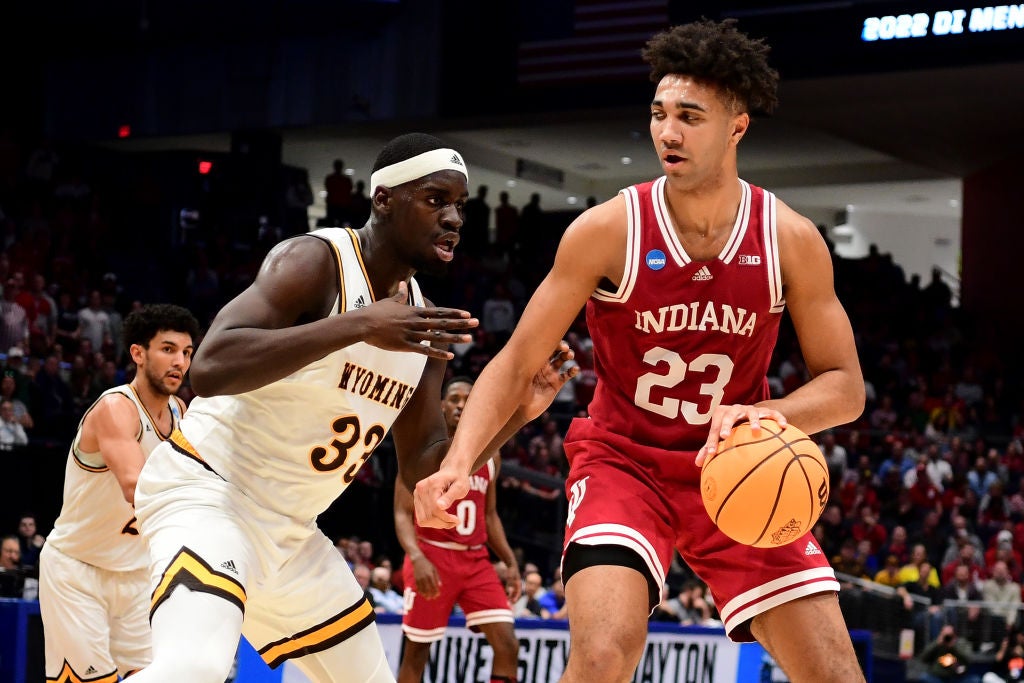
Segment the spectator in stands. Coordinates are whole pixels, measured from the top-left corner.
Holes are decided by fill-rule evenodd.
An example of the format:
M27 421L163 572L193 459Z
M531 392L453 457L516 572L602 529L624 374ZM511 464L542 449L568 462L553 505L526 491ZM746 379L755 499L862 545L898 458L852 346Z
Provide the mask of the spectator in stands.
M23 598L25 589L25 573L22 568L19 538L15 535L7 535L0 539L0 597L7 598Z
M5 372L0 378L0 401L10 402L15 419L28 432L33 428L34 422L28 407L16 394L16 380L14 375Z
M371 210L371 200L366 194L366 183L362 180L357 180L353 189L350 210L352 217L352 226L357 228L363 227L370 218Z
M22 425L18 420L15 414L12 402L8 400L0 400L0 450L10 451L17 447L27 446L28 442L28 437Z
M927 646L920 655L919 659L927 668L927 672L919 679L921 683L977 683L978 678L969 673L970 655L966 648L959 644L956 629L951 625L944 625L936 640Z
M41 436L61 438L71 436L75 426L74 403L70 387L61 375L60 368L60 361L55 355L50 355L46 359L42 367L35 377L34 385L38 399L38 409L34 417L36 421L36 430Z
M30 337L29 348L33 355L43 356L49 350L55 340L57 313L56 303L46 290L46 277L40 273L35 273L29 280L29 286L26 292L31 299L34 316L30 323Z
M899 577L900 561L898 557L890 554L886 558L884 565L878 571L873 578L874 582L894 588L900 585Z
M893 399L891 395L887 394L883 394L877 407L870 413L870 424L873 429L885 433L891 433L897 424L899 419L899 415L893 407Z
M94 372L92 376L89 393L95 399L106 390L124 383L117 364L111 360L104 360L98 372Z
M0 349L14 347L23 349L28 348L30 338L28 316L23 306L16 301L21 291L21 286L15 278L11 277L7 279L0 302Z
M839 551L839 547L843 539L849 535L848 524L842 513L842 507L836 502L829 502L819 519L819 523L822 527L822 533L823 539L821 547L822 551L829 557L835 556Z
M867 579L871 578L866 569L863 560L857 556L857 542L852 538L846 538L841 545L839 554L831 558L831 565L835 571L856 578Z
M942 567L940 577L943 584L950 582L958 566L967 566L972 581L979 583L989 576L978 548L972 543L960 540L959 545L959 553L954 559Z
M943 613L945 622L956 624L959 631L965 635L969 641L976 646L980 645L981 633L981 622L982 610L979 604L983 599L982 592L979 584L972 580L969 568L963 565L958 565L950 581L945 583L940 589L940 594L943 601ZM950 604L970 602L976 604Z
M326 221L328 226L341 226L351 224L352 219L351 212L351 198L353 187L351 178L346 174L343 160L339 158L332 162L332 172L325 177L324 182L326 213ZM375 188L370 188L371 195Z
M75 306L71 293L62 289L57 296L57 316L55 334L55 343L59 343L65 354L73 354L77 352L81 335L81 320L79 314L80 307Z
M36 518L34 514L23 514L19 520L18 535L21 559L21 565L38 567L39 553L46 539L38 531Z
M502 191L499 195L499 205L494 209L497 245L504 253L511 253L518 230L519 214L518 210L514 205L510 204L508 192Z
M378 566L372 569L369 590L372 595L376 613L402 614L404 610L402 596L391 586L391 568Z
M941 457L938 445L933 443L925 443L924 452L918 456L918 466L924 465L930 480L937 487L940 492L944 491L946 487L953 479L953 469L949 462ZM907 488L911 488L917 480L918 467L907 472L904 477L904 483Z
M925 462L918 462L914 469L908 472L905 480L913 473L913 483L907 489L910 503L919 515L930 509L936 509L940 506L941 496L941 491L930 476ZM925 455L920 457L926 459Z
M91 342L92 350L101 350L105 341L112 336L112 331L110 317L103 305L102 295L99 289L94 289L89 292L87 305L79 309L78 314L80 322L80 338Z
M884 545L879 554L880 557L886 557L893 556L897 558L898 566L902 566L910 561L910 547L907 530L905 526L896 524L892 529L888 543Z
M917 579L901 583L896 589L896 594L901 601L910 624L916 627L926 628L930 638L935 632L935 628L941 623L942 615L942 595L938 584L932 584L929 579L934 573L934 568L926 560L918 566Z
M370 568L364 565L355 565L353 568L353 574L358 584L362 587L365 596L372 606L376 609L373 592L370 591L371 573Z
M1022 602L1020 584L1011 579L1009 568L1004 561L997 561L991 568L991 577L983 581L981 588L982 599L988 603L993 603L988 606L994 616L1001 618L1003 623L1008 626L1018 621L1019 612Z
M986 567L993 567L997 561L1006 562L1012 576L1016 579L1024 565L1024 560L1014 544L1014 534L1010 528L1004 528L992 537L990 545L984 552L984 562Z
M994 662L989 671L982 678L982 683L1011 683L1015 681L1024 681L1024 633L1016 624L1011 626L1005 637L1001 641Z
M566 604L564 586L562 582L560 572L556 569L554 578L544 594L537 599L541 609L541 619L552 619L563 620L567 619L568 609Z
M844 479L848 466L848 458L846 449L837 443L834 431L830 429L822 433L820 440L820 447L828 467L831 491L838 491Z
M901 584L919 583L921 572L925 572L926 579L924 583L936 589L940 588L941 582L938 573L928 560L927 550L925 544L914 544L911 549L910 561L900 569L899 578Z
M971 470L967 472L967 480L968 484L979 500L989 493L991 485L1000 481L997 473L989 468L989 460L987 456L977 456L974 461L974 465Z
M1005 493L1005 488L1001 479L989 484L988 492L980 499L977 523L978 532L985 538L992 538L1010 522L1010 503L1009 498Z
M983 548L983 543L973 529L973 521L961 514L954 512L950 514L950 533L944 550L945 554L942 561L944 565L956 558L959 554L962 543L968 542L978 549Z
M465 250L466 254L476 259L482 257L490 240L489 233L491 208L486 200L489 189L487 185L479 185L475 196L466 201L464 211L464 222L460 234L460 247Z
M516 618L541 618L542 610L539 600L547 592L543 585L543 578L539 571L527 568L524 564L523 581L523 590L519 598L513 606L513 613Z
M850 530L851 536L857 541L868 541L870 545L870 554L876 556L889 539L889 533L884 526L879 523L877 514L869 505L863 505L860 510L860 518L852 526Z
M517 314L507 288L504 282L498 281L494 285L492 294L484 301L481 320L481 326L494 336L499 346L504 345L515 327Z

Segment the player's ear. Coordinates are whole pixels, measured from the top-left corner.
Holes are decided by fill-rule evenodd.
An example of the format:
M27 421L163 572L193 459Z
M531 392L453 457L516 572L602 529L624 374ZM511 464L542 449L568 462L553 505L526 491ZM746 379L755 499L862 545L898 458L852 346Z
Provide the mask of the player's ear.
M382 185L379 185L373 190L372 201L373 208L379 212L387 212L393 194L392 189Z
M732 124L732 130L730 136L730 140L733 144L737 144L745 134L750 124L750 115L746 112L742 112L734 116Z

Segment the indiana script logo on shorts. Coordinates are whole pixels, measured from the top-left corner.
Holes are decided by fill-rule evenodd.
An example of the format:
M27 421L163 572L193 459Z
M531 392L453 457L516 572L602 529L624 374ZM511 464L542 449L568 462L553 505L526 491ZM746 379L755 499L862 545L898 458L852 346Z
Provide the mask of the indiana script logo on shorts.
M656 271L665 267L667 261L664 252L657 249L653 249L648 252L645 258L646 263L649 268Z

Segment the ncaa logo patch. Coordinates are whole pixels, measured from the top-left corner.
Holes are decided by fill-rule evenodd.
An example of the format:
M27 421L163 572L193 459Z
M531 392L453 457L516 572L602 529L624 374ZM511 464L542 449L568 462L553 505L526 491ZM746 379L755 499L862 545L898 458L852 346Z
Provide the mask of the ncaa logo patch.
M653 249L648 252L645 258L646 264L651 270L657 271L665 267L666 263L666 256L661 250Z

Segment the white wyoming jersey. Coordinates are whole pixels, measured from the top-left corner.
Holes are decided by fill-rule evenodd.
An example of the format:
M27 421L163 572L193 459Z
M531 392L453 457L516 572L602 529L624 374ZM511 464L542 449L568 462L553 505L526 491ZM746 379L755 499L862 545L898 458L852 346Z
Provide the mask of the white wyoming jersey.
M233 395L194 398L180 427L182 439L172 436L172 444L179 452L193 457L267 509L303 521L315 519L345 490L385 435L419 384L428 357L419 353L387 351L362 341L335 351L281 379L251 391ZM339 296L331 315L340 315L375 302L354 230L343 228L324 228L309 233L330 243L337 260ZM416 281L410 280L412 304L423 307L423 299Z
M83 417L71 446L66 467L62 509L46 542L65 554L87 564L110 571L130 571L147 568L149 564L148 550L138 531L133 508L124 498L120 484L99 453L85 453L80 448L79 443L85 418L96 404L95 402ZM147 459L156 446L169 437L170 432L162 434L133 388L126 384L106 390L96 402L111 394L123 394L135 403L140 421L137 439ZM177 398L170 396L168 402L171 418L171 431L177 427L181 417L181 408Z

